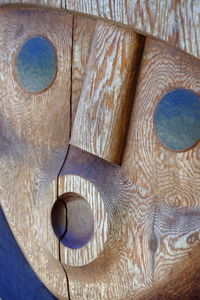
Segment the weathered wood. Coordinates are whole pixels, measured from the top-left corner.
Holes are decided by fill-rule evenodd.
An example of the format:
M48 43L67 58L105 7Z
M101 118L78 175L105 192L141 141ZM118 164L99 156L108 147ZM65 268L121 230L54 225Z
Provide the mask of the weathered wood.
M95 187L89 182L77 176L66 175L59 178L59 195L62 195L63 193L73 191L83 196L89 203L93 210L95 226L92 240L83 248L78 249L75 251L65 247L61 243L61 258L62 262L70 266L80 266L85 265L94 260L102 250L107 239L108 223L106 211L101 197ZM85 17L78 16L74 16L73 39L73 55L72 74L72 101L71 105L72 115L72 124L76 114L76 110L78 105L85 73L87 65L93 37L96 25L96 21Z
M70 147L67 159L59 180L59 194L66 192L77 192L88 200L94 211L96 231L92 240L83 249L73 250L61 247L61 258L69 277L69 286L72 299L157 299L191 299L200 297L199 271L200 191L199 162L199 144L182 153L172 152L163 147L156 135L153 125L153 117L156 105L165 93L176 88L184 88L199 92L200 84L200 62L164 44L147 39L145 50L142 62L135 101L125 154L121 168L73 146ZM0 124L1 184L1 203L20 247L43 282L59 297L67 297L67 286L64 272L58 261L58 243L54 237L50 222L51 208L57 196L56 177L64 159L68 143L70 122L69 100L71 96L71 116L75 114L89 52L95 21L91 20L86 24L83 17L74 17L74 47L72 51L72 17L56 12L46 13L42 9L38 16L32 12L10 13L5 9L7 16L0 14L0 57L1 109ZM43 93L33 95L20 88L13 68L17 51L25 38L33 33L38 35L38 31L52 40L58 55L58 73L51 87ZM93 54L93 60L100 50L108 51L100 38L97 44L96 31L92 45L99 45L95 50L91 48L90 62ZM121 46L120 33L131 36L129 41L134 40L135 33L110 25L108 31L115 27L119 35L118 41ZM117 146L112 150L104 135L102 141L107 152L115 153L118 158ZM156 12L150 30L155 33L158 16ZM184 46L194 54L193 44L186 39ZM161 17L159 23L164 32L158 34L165 36L165 23ZM178 8L183 12L187 4L183 3L181 9L178 2L172 12ZM106 42L115 49L111 34ZM157 4L161 9L168 7L169 2ZM70 87L70 81L77 78L75 85ZM80 125L74 133L75 139L79 133ZM103 77L110 75L105 67ZM124 92L129 86L124 79ZM89 97L81 98L82 103L87 102ZM108 28L108 24L97 22L103 27ZM84 85L83 91L87 97L88 90ZM169 42L176 46L174 40L175 34ZM86 138L91 139L90 135L83 131ZM188 4L188 15L193 7ZM116 129L111 124L107 131ZM88 70L85 81L91 75ZM124 127L128 130L128 118ZM188 28L194 24L188 21ZM71 67L71 53L74 58ZM113 16L121 16L116 11ZM99 116L95 114L94 119L98 120ZM56 29L51 23L57 23ZM130 54L130 61L135 56ZM95 65L94 72L99 69ZM146 20L151 14L151 8ZM124 51L120 57L125 57ZM184 19L182 25L184 29Z
M152 194L144 198L137 192L137 186L132 184L124 175L121 171L121 168L91 154L70 145L68 158L62 170L61 175L72 174L85 184L81 186L81 191L88 195L86 181L90 182L99 192L102 198L108 217L109 223L107 240L97 258L86 265L75 268L65 265L65 268L68 274L70 291L72 299L87 299L89 294L90 299L139 299L140 295L152 284L152 270L151 253L149 250L149 238L151 235L154 212L154 206L155 200ZM70 260L77 261L76 252L71 252ZM98 226L103 229L104 223L104 219L102 218ZM82 258L87 254L87 250L82 250ZM78 180L76 180L71 188L75 189ZM64 256L63 261L65 264L68 256Z
M78 176L66 175L63 178L62 175L59 179L59 194L70 192L76 193L84 198L89 204L93 214L94 222L94 232L91 240L82 248L74 250L70 249L66 247L61 244L61 262L69 266L83 266L95 260L98 256L103 250L108 237L108 228L109 224L108 217L104 204L103 200L96 187L92 183L85 179ZM78 212L72 216L68 216L68 220L73 217L74 221L80 217Z
M95 20L86 17L78 16L74 16L73 37L73 50L72 73L72 96L71 94L72 99L71 103L72 119L72 125L74 120L81 93L83 82L87 64L93 36L96 24Z
M156 38L164 41L172 45L185 51L190 54L200 58L200 48L199 44L200 34L200 20L199 16L200 8L200 4L198 0L177 1L173 0L164 1L122 0L66 0L65 5L66 9L76 12L87 14L96 17L100 17L113 22L117 22L129 27L145 35L150 35Z
M137 73L137 65L140 55L142 42L137 35L125 29L121 29L115 26L104 23L98 22L96 26L87 68L80 99L73 127L72 135L70 143L80 148L114 163L120 164L122 156L133 99L134 93L134 86L133 81Z
M199 268L198 256L200 223L199 156L199 143L188 151L179 153L166 149L160 142L155 132L153 118L157 103L168 91L178 88L190 89L197 93L200 87L200 63L195 59L183 53L158 42L147 39L142 61L136 94L122 168L113 165L108 162L75 147L71 146L69 152L67 160L60 175L72 174L76 176L76 182L70 180L65 183L66 189L73 190L76 185L77 179L90 182L99 192L104 202L109 222L109 234L103 249L96 259L87 264L75 269L65 263L65 268L68 274L71 297L75 299L87 299L88 295L93 299L153 299L158 296L162 299L189 299L200 295L200 286L197 273ZM72 252L70 256L71 260L76 260L76 254ZM67 256L64 256L63 263L67 262ZM87 188L85 184L80 189ZM81 254L84 258L84 248ZM63 185L61 191L65 190Z
M1 205L14 235L23 252L33 269L42 281L53 293L61 298L68 298L66 276L59 261L59 250L58 243L51 226L51 208L57 196L57 176L64 160L69 137L70 115L71 68L72 28L72 16L64 12L44 9L22 8L0 8L0 95L1 99L0 106L0 127L1 181ZM45 37L53 44L57 55L57 74L50 87L41 93L30 93L21 86L16 75L15 63L17 54L21 46L28 37L37 35ZM56 26L52 26L55 22Z
M200 215L200 179L199 150L200 142L185 152L179 152L171 151L163 146L160 142L156 134L153 124L153 118L154 112L159 101L166 93L177 88L182 88L189 89L197 93L200 91L200 62L196 59L158 42L147 39L137 88L132 117L123 164L123 170L137 186L140 194L143 199L147 199L150 195L154 196L155 204L154 220L152 226L152 232L148 239L149 241L149 249L152 254L152 277L157 287L156 292L164 298L165 293L170 296L175 295L174 299L178 299L179 293L184 295L183 299L191 299L190 297L193 293L194 284L196 285L195 273L200 264L195 253L199 247ZM200 295L200 285L198 283L195 289ZM162 289L161 281L165 282L164 286L169 290ZM172 279L172 275L177 284L170 284ZM190 255L195 261L191 260Z

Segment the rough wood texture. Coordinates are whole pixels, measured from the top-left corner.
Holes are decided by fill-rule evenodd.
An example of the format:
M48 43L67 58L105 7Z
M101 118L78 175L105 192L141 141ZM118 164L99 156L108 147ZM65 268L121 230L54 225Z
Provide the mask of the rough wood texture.
M0 8L0 109L0 125L1 183L0 187L1 193L1 205L14 235L22 250L32 267L44 284L57 296L67 298L67 286L66 277L58 258L58 242L52 231L50 214L51 208L57 196L57 176L64 159L69 138L70 108L69 104L70 100L71 78L72 16L64 12L39 9ZM15 66L16 56L20 47L27 38L34 35L47 37L53 44L57 53L58 64L56 77L51 86L43 93L32 94L21 87L16 77ZM57 26L52 26L53 22Z
M78 16L74 16L73 39L73 50L72 73L72 99L71 103L72 107L71 106L72 114L72 124L75 118L76 110L78 105L81 92L85 73L89 55L90 49L95 28L96 24L95 20L85 17Z
M137 71L137 65L140 55L141 46L142 42L138 35L126 30L105 23L97 22L87 68L80 99L72 131L71 144L114 163L120 164L127 131L128 122L134 94L132 85Z
M133 185L122 173L120 167L112 164L77 148L70 146L69 155L61 174L72 174L79 176L92 183L99 192L103 200L108 215L109 225L108 237L103 250L91 263L81 267L74 268L64 265L68 274L71 298L74 299L109 299L138 299L142 292L148 288L152 282L152 270L151 253L149 250L149 238L151 234L154 211L154 197L151 195L143 199L137 192L137 186ZM102 220L101 228L104 225Z
M136 299L142 300L165 299L196 299L200 298L199 270L200 266L198 255L199 250L200 214L200 190L199 143L187 151L180 153L170 151L163 147L156 136L153 126L153 115L157 104L164 94L174 88L185 88L198 92L200 85L200 63L195 59L183 53L158 42L147 39L140 72L127 143L121 168L75 147L70 145L68 157L62 171L61 175L72 174L90 182L99 192L103 200L108 217L109 223L108 237L103 250L96 259L84 266L74 268L64 265L69 277L70 294L72 299Z
M159 289L159 294L165 299L190 299L194 292L200 297L200 284L196 282L195 275L200 265L195 253L199 247L200 215L200 169L199 158L200 142L190 149L184 152L179 153L168 150L160 143L153 127L153 115L158 101L169 91L178 88L182 88L191 89L198 94L200 87L200 63L196 59L158 42L147 39L141 68L133 110L132 119L128 137L128 141L123 162L123 169L130 179L137 184L138 190L141 196L146 199L153 194L155 209L152 227L152 232L149 238L149 250L152 254L152 279L155 283L163 279L163 285L167 287L168 291ZM172 281L172 275L177 284L170 284ZM154 297L156 293L154 290Z
M189 53L190 54L200 58L200 47L198 42L200 38L200 17L199 19L200 5L199 0L192 0L178 1L174 0L162 1L124 0L66 0L65 5L66 9L91 15L91 16L105 18L111 21L120 23L126 26L131 26L132 29L140 32L146 35L150 35L156 38L164 41Z
M71 266L83 266L95 260L103 249L105 244L108 237L108 216L104 204L103 200L98 191L92 183L78 176L67 175L59 178L59 193L62 194L68 192L73 192L78 194L82 196L89 204L92 210L94 219L94 232L92 238L87 245L82 248L74 250L65 247L61 244L61 261L65 264ZM79 218L78 213L75 218Z
M153 126L153 113L160 98L171 89L180 88L191 89L198 93L200 86L200 62L163 44L147 39L145 50L142 62L127 144L121 168L109 162L70 145L67 159L61 174L58 193L72 191L83 195L90 203L94 210L96 230L93 240L85 247L77 251L61 248L61 257L68 275L71 299L120 300L200 299L199 261L200 203L200 178L199 174L200 142L193 148L182 153L171 152L163 147L156 136ZM56 177L62 164L68 144L70 122L69 99L71 95L71 116L75 114L92 37L94 21L88 21L84 28L81 17L74 17L74 47L72 51L72 17L57 12L41 10L41 13L22 10L18 13L5 9L0 14L0 82L1 112L0 117L1 191L1 203L12 230L20 246L33 268L48 288L60 298L67 297L67 284L65 275L58 259L58 243L54 237L50 222L50 210L57 196ZM38 31L50 39L58 52L59 67L56 79L48 91L33 96L19 87L13 67L17 51L23 40L33 33L38 35ZM103 86L100 91L113 85L118 92L121 84L121 74L114 74L119 80L116 84L109 75L117 64L124 61L118 59L128 56L133 63L134 59L136 35L130 31L98 22L93 42L90 59L81 97L82 115L85 111L84 103L91 99L86 82L99 70L100 77L109 79L109 84ZM146 31L156 32L160 23L159 34L169 42L179 47L182 43L175 31L170 35L166 34L165 28L172 29L171 22L167 28L157 12L151 17L152 10L141 10L139 0L135 12L140 11L142 24ZM102 141L107 152L114 154L110 160L121 163L121 155L104 135ZM124 22L119 16L124 13L125 2L114 2L120 8L112 13L119 19L114 21ZM194 36L192 44L186 37L184 45L194 55L194 43L199 39L194 30ZM159 1L159 10L167 16L169 3ZM172 15L179 7L180 15L186 7L185 1L180 9L178 2L173 2ZM129 117L124 113L126 124L123 118L119 121L127 131ZM108 102L108 116L112 116L112 97ZM107 128L107 133L117 131L112 122ZM89 73L94 58L98 58L93 68L93 73ZM134 68L128 64L128 69L122 70L128 74ZM124 94L129 85L124 76ZM76 84L71 87L69 82L78 77ZM115 59L116 64L109 69L109 62ZM99 60L105 50L107 60ZM125 49L117 55L112 49ZM95 113L91 123L100 118ZM91 139L91 135L84 131L85 138ZM192 28L193 23L188 20L187 28ZM187 14L194 9L188 4ZM129 6L126 13L130 15L133 11ZM80 128L72 133L77 138ZM75 59L79 52L84 59ZM71 53L74 58L74 68L71 64ZM105 100L104 96L96 99L97 102ZM105 38L110 48L101 41ZM189 33L184 31L183 40ZM148 2L144 2L142 7L147 7ZM87 0L85 7L92 2ZM124 136L117 132L123 141ZM104 10L105 17L109 10ZM99 135L94 135L95 142ZM106 36L105 32L112 32Z

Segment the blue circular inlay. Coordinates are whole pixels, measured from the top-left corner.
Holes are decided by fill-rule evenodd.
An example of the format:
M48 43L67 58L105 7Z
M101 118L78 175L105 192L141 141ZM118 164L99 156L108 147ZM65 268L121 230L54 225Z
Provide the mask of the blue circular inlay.
M32 92L40 92L47 88L51 83L55 76L57 66L57 62L55 50L53 46L46 38L40 37L34 37L27 40L22 46L17 56L16 65L16 71L19 81L24 88Z
M178 89L172 91L168 93L161 99L156 108L154 115L154 124L156 132L160 140L166 147L176 151L182 151L187 149L193 146L200 138L200 99L198 95L191 91L186 89Z

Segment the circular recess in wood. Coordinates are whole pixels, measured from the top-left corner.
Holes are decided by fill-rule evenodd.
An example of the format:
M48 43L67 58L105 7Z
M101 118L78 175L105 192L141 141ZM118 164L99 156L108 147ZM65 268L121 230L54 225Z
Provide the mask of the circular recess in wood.
M52 225L54 232L64 246L72 249L76 249L81 248L87 244L92 237L94 230L94 221L93 212L88 202L80 195L76 193L66 193L60 196L53 206L51 218L52 218Z
M156 133L163 145L172 150L177 151L182 151L186 150L190 148L197 143L200 138L200 97L191 90L183 89L176 89L168 93L161 99L156 108L154 115L154 125Z
M17 77L20 83L23 87L29 91L34 93L36 92L40 92L48 88L52 82L55 76L57 68L57 59L56 55L55 50L51 42L43 37L37 36L29 39L25 41L18 53L16 60L16 71Z
M86 199L92 211L93 216L94 220L94 231L92 237L84 247L77 249L71 249L62 245L61 246L61 254L62 262L66 265L72 267L80 267L85 266L95 261L98 257L104 250L110 234L110 226L111 228L110 219L108 213L106 209L104 200L102 196L99 192L96 186L92 182L85 179L79 176L73 175L66 175L60 177L59 182L59 190L63 193L69 192L73 194L81 195L82 199Z
M51 221L54 232L58 239L62 239L63 235L66 233L67 223L67 213L66 206L64 202L58 199L55 203L52 209L51 214Z

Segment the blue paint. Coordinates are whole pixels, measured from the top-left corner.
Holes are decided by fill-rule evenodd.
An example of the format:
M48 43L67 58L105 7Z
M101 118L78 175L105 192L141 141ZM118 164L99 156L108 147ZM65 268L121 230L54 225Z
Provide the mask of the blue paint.
M156 108L154 115L154 125L156 133L163 145L172 150L178 151L182 151L186 150L196 144L200 138L200 100L199 96L190 90L184 89L178 89L172 91L168 93L161 99Z
M51 83L55 76L57 67L57 63L56 54L53 46L46 38L40 37L34 37L27 40L22 46L17 56L16 63L16 71L18 79L20 83L23 87L31 92L40 92L46 89Z
M84 247L90 240L93 234L93 227L90 232L88 232L85 234L81 235L77 234L72 231L73 232L68 231L65 235L61 241L62 244L67 247L73 249L78 249Z
M0 297L4 300L56 300L56 298L50 294L50 293L40 281L27 262L16 242L10 230L4 215L0 208L0 228L1 230L0 239Z

